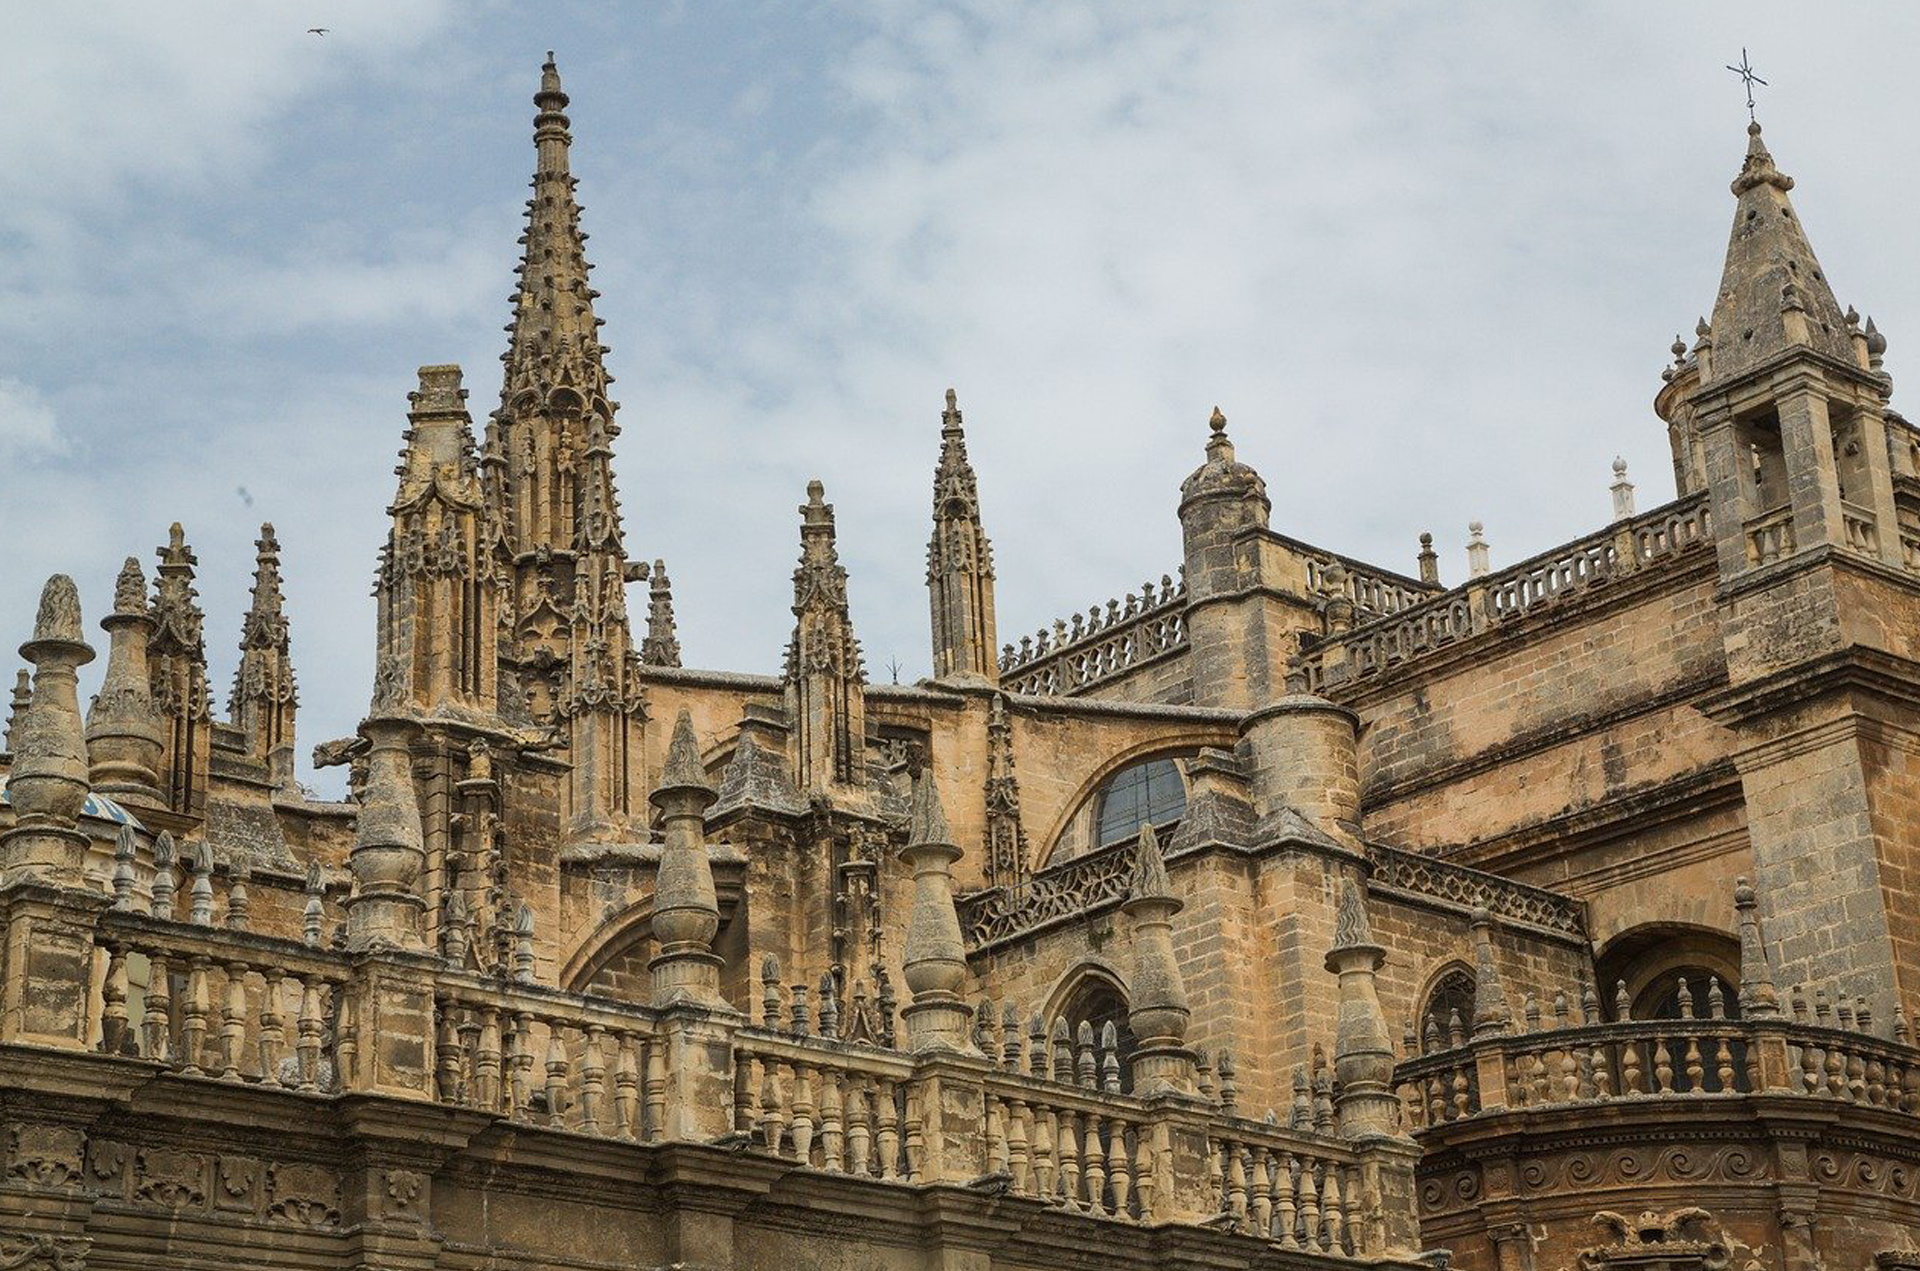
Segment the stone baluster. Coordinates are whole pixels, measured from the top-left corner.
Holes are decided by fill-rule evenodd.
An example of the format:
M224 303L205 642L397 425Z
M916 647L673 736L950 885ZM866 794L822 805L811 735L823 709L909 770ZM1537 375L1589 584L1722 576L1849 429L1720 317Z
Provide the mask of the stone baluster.
M133 912L135 908L135 874L136 844L134 831L130 825L122 824L116 833L115 860L112 882L114 898L113 909L118 912Z
M596 1135L601 1133L601 1108L605 1090L606 1069L603 1045L605 1030L601 1025L587 1025L581 1059L580 1132Z
M770 1058L761 1064L761 1085L758 1101L760 1118L759 1127L765 1150L772 1155L780 1155L785 1143L786 1119L779 1079L779 1064Z
M250 899L248 891L248 883L251 877L251 868L248 862L237 857L230 863L228 872L229 886L225 919L226 927L230 930L244 932L249 929L250 913Z
M152 915L169 921L175 919L177 850L172 835L163 830L156 836L153 849L155 871L150 886Z
M319 948L323 945L324 925L324 889L319 861L312 861L308 867L305 884L305 899L302 918L302 940L307 948Z
M613 1075L613 1101L616 1137L633 1142L640 1137L640 1074L637 1039L631 1030L621 1029L615 1033L616 1053ZM752 1130L752 1122L745 1129Z
M102 989L102 1033L100 1051L105 1054L137 1053L137 1048L129 1047L127 998L126 947L117 940L106 943L108 958Z
M249 970L244 963L230 962L223 965L223 986L222 1019L220 1032L221 1078L236 1082L241 1079L241 1063L243 1059L247 1009L246 976Z
M213 892L211 880L213 867L211 850L207 842L203 839L195 842L189 847L189 859L192 877L189 895L189 921L196 925L211 926L213 918Z

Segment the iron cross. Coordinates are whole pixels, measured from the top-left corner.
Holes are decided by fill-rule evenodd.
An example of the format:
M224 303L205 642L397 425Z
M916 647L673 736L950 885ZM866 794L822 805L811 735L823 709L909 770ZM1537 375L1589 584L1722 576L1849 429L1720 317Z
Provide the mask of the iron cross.
M1743 46L1741 63L1737 66L1728 64L1727 69L1739 75L1743 81L1746 91L1746 104L1749 111L1750 122L1756 122L1753 89L1755 85L1768 86L1768 82L1755 74L1748 57L1747 51Z

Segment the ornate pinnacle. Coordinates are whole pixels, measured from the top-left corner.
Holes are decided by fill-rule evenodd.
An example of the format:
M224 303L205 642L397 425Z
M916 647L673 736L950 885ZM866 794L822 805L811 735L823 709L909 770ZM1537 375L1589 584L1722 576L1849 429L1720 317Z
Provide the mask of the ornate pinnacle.
M1337 911L1334 950L1339 951L1350 949L1376 947L1365 902L1364 888L1355 878L1348 877L1343 880Z
M64 574L56 574L49 578L41 593L31 644L59 644L86 647L81 629L81 615L77 589L71 578ZM92 651L86 648L86 654L75 665L91 661ZM24 646L23 655L35 660Z
M903 966L913 1002L905 1009L911 1050L943 1049L970 1050L969 1013L958 992L966 978L964 946L952 889L951 867L961 852L952 842L930 771L915 781L909 839L901 855L913 872L914 892L903 951Z
M114 616L130 616L147 617L146 588L144 574L137 557L128 555L117 577L114 595Z
M649 572L649 600L647 633L640 650L641 662L650 665L676 667L681 666L681 650L677 637L670 582L663 560L655 559Z
M1169 916L1180 909L1183 903L1172 892L1157 834L1151 823L1142 823L1135 855L1135 862L1126 905L1136 907L1144 903L1168 907L1164 910Z
M683 708L677 716L665 760L660 787L653 792L653 801L664 805L666 797L682 791L696 791L706 796L706 801L711 802L716 792L701 761L689 711Z

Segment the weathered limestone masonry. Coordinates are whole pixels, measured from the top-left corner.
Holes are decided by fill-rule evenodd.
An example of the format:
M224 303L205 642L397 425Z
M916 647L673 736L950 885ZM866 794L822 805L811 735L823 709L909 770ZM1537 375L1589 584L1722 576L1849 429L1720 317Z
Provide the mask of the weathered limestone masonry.
M1184 559L1139 587L996 649L995 562L955 392L941 413L927 561L932 676L917 685L868 684L825 485L805 487L785 659L766 674L686 666L665 561L631 559L613 475L614 412L570 164L569 100L550 57L536 92L534 175L499 404L476 437L459 366L419 369L376 576L376 683L360 729L313 752L348 773L346 800L317 800L294 780L296 632L273 527L261 527L233 694L215 719L191 547L173 525L151 591L135 558L115 586L101 687L82 720L75 672L92 659L72 581L51 579L23 654L0 764L0 1267L690 1268L1413 1268L1451 1257L1470 1271L1647 1266L1805 1271L1920 1266L1920 905L1913 778L1920 564L1920 436L1890 411L1884 336L1838 308L1755 128L1714 319L1677 348L1655 407L1673 440L1676 500L1642 514L1617 463L1607 526L1497 572L1477 526L1466 583L1445 588L1428 534L1407 576L1282 534L1263 483L1213 411L1200 465L1173 494ZM627 587L645 583L646 633L633 632Z

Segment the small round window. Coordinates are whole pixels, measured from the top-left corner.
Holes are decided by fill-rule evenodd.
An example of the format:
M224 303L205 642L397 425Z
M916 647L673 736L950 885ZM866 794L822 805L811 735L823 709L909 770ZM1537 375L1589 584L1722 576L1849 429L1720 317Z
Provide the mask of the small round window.
M1152 823L1156 829L1180 820L1186 805L1184 782L1174 762L1167 758L1134 765L1116 774L1102 788L1097 802L1095 843L1101 847L1133 837L1144 823Z

